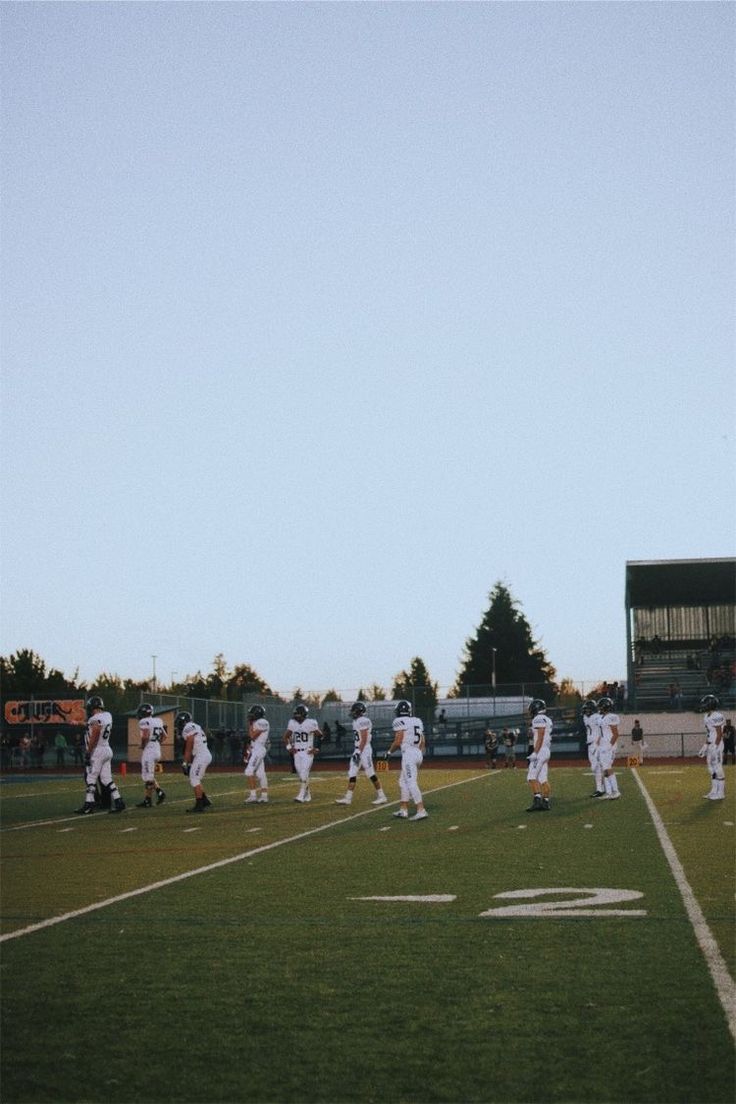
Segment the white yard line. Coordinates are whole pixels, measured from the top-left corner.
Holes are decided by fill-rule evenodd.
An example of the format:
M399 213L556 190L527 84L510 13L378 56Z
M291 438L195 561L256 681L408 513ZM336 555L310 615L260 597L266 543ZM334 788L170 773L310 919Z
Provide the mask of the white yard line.
M99 818L108 815L107 811L98 811L90 816L82 817L78 814L55 819L35 821L0 829L0 833L12 832L70 822L75 822L89 824L93 818ZM175 805L193 801L195 795L191 794L183 798L167 799L167 806ZM213 796L217 799L235 794L239 794L243 791L239 790L226 791ZM136 806L127 806L131 809Z
M736 986L691 887L659 813L635 767L632 773L642 793L653 821L659 840L672 872L700 947L705 959L728 1023L732 1036L736 1042Z
M375 807L327 823L317 827L238 854L135 889L127 892L10 932L0 936L0 943L43 930L58 924L186 880L192 877L225 867L252 857L325 831L398 804L396 800L383 806ZM486 773L467 778L425 791L425 796L490 776Z

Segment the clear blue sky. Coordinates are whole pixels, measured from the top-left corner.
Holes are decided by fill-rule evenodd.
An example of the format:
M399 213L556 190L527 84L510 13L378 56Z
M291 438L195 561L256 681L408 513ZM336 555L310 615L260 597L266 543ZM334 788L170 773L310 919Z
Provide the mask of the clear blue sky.
M29 646L62 670L146 678L156 653L159 679L209 669L214 653L251 665L277 690L384 685L418 653L442 687L450 685L496 580L510 586L559 676L581 681L625 676L624 561L719 556L734 553L734 5L722 3L185 3L3 3L3 35L2 654Z

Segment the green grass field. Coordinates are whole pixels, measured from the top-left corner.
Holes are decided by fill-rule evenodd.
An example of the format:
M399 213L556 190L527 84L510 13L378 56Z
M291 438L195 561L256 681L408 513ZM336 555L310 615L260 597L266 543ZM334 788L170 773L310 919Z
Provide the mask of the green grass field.
M2 784L2 1097L5 1104L28 1102L502 1102L731 1102L734 1097L734 1042L722 1001L734 993L734 770L727 769L727 802L705 802L706 770L678 764L643 767L637 774L655 806L724 965L719 992L657 833L651 810L633 773L621 768L621 802L591 801L591 778L582 768L559 766L553 770L553 810L531 815L523 772L425 769L421 777L430 818L417 824L392 818L396 805L373 808L370 784L361 779L351 808L333 804L346 787L343 773L316 773L311 806L294 804L294 776L272 774L272 803L243 808L244 781L239 774L209 774L207 789L216 806L203 816L186 816L191 791L182 775L166 774L166 804L148 811L130 808L142 795L138 778L121 780L129 810L119 816L71 817L83 794L77 779L42 779ZM394 770L386 783L391 801L399 796Z

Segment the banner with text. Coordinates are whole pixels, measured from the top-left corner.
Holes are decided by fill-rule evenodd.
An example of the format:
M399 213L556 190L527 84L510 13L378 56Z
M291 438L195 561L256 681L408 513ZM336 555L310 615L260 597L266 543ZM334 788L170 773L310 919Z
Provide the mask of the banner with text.
M49 700L9 701L5 703L4 715L7 723L12 724L61 724L84 725L87 719L84 699L53 699Z

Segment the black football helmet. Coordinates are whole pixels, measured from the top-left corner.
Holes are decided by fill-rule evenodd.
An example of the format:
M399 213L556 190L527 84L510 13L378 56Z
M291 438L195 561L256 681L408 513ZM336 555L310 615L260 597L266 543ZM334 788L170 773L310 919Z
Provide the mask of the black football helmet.
M265 711L263 707L259 705L253 705L248 711L248 719L252 722L261 719L265 716Z
M400 700L395 707L395 714L397 717L404 716L411 716L412 712L411 704L406 700Z
M546 711L546 702L540 698L534 698L530 704L529 709L529 713L532 718L538 714Z
M85 708L88 717L90 717L95 711L104 709L104 703L102 697L95 695L87 699Z
M585 700L582 705L582 713L586 716L590 716L594 714L597 710L597 705L595 701L591 699Z
M356 701L350 708L350 716L355 720L366 713L366 707L364 702L360 701Z
M141 703L137 710L137 715L139 719L153 716L154 711L152 705L147 703Z
M715 709L719 708L720 703L718 698L713 694L707 694L701 698L700 705L700 711L705 712L709 712Z
M597 705L599 712L606 713L613 710L614 704L611 698L607 696L599 698Z
M175 729L180 736L186 725L192 721L192 716L190 712L186 711L181 711L176 715L175 722Z
M298 704L293 711L293 718L299 722L302 724L309 714L309 710L307 706L303 704Z

